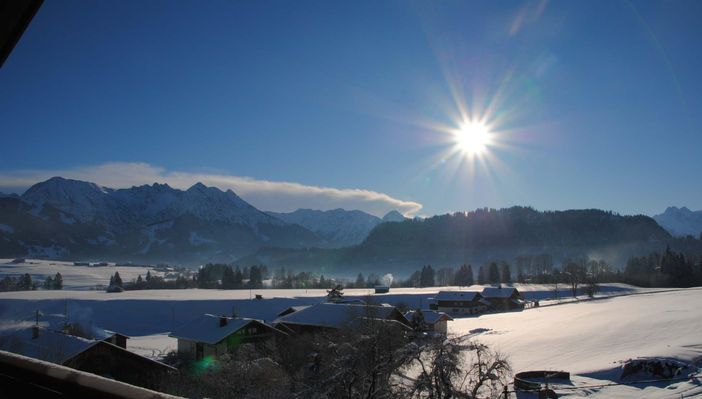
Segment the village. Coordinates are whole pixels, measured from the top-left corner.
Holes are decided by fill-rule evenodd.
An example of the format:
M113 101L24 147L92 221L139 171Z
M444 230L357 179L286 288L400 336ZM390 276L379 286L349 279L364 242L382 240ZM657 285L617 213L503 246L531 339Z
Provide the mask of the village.
M284 371L305 384L337 367L356 374L338 359L363 359L378 344L387 356L405 345L437 349L436 344L446 341L463 348L495 348L489 360L502 353L509 356L511 367L499 374L500 387L508 387L513 395L553 387L557 376L566 376L561 385L567 392L581 385L585 391L590 380L576 374L617 360L624 368L612 371L604 378L609 381L655 377L635 370L656 370L657 379L694 372L694 353L673 357L680 360L665 360L667 339L652 347L648 337L644 346L626 346L627 334L620 327L608 335L601 332L624 314L633 323L651 323L640 328L664 336L669 325L690 325L691 331L682 334L676 348L684 348L699 322L683 313L666 313L667 306L679 306L676 295L682 295L679 289L648 289L621 284L603 283L594 298L582 287L575 296L568 285L504 284L410 288L379 285L371 288L291 289L270 288L239 290L213 289L173 289L130 290L116 293L105 290L45 290L3 293L1 297L2 328L0 351L15 368L38 362L66 373L80 373L85 382L99 377L101 382L187 397L228 397L212 387L227 371L248 376L236 383L251 391L275 383L279 398L290 395L295 384L280 375ZM617 352L597 354L590 363L560 357L561 352L595 332L606 342L619 342ZM672 317L637 320L628 309L652 308L655 303L655 313ZM458 369L469 373L474 358ZM620 298L633 298L615 307L611 301ZM651 360L625 360L649 354ZM684 293L694 299L699 292L693 289ZM547 378L533 373L549 369ZM667 293L665 300L658 305L656 298ZM407 376L410 386L417 378ZM52 386L59 391L69 388Z
M278 310L274 320L267 321L236 314L203 313L188 322L176 326L168 336L177 340L177 350L159 361L127 350L128 335L115 331L106 331L94 327L90 328L61 319L61 315L44 315L37 309L33 325L3 333L0 349L37 359L54 363L142 387L154 388L154 382L167 375L186 371L185 365L203 361L211 364L245 344L257 346L281 339L289 341L303 337L337 331L351 331L365 323L379 323L403 334L447 335L449 323L455 318L476 317L483 313L522 310L527 303L515 287L487 287L480 291L439 291L427 304L426 308L404 309L376 300L383 297L345 298L342 286L337 286L327 291L327 295L316 304L300 306L289 306ZM263 302L270 301L257 294L251 301ZM376 292L387 292L389 287L377 287Z

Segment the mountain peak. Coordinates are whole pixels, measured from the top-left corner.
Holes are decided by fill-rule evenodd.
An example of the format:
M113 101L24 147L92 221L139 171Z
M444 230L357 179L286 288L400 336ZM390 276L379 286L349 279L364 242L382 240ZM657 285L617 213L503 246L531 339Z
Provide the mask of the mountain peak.
M389 211L382 219L383 222L401 222L407 219L407 218L402 215L401 213L396 210Z
M104 214L107 209L113 209L113 202L110 195L114 190L93 183L65 178L57 176L33 185L22 194L22 199L36 206L48 204L83 221L94 221Z
M151 186L152 188L163 189L171 189L171 188L167 183L159 184L158 182L154 182Z
M675 236L681 236L690 235L697 236L702 230L702 210L698 211L692 211L685 206L679 208L675 206L670 206L661 214L653 216L653 217L660 226L664 228L670 233Z
M56 176L42 182L36 183L26 190L22 197L26 199L33 197L39 202L43 202L49 198L64 197L72 195L99 195L108 193L113 190L100 186L94 183L64 178Z
M189 188L188 187L187 191L203 191L208 189L208 187L201 182L197 182Z
M266 213L289 224L297 224L317 234L326 241L320 245L327 247L339 247L343 246L356 245L363 241L368 235L370 231L382 221L377 217L359 210L347 210L340 208L325 211L312 209L299 208L293 212L286 213L268 212Z

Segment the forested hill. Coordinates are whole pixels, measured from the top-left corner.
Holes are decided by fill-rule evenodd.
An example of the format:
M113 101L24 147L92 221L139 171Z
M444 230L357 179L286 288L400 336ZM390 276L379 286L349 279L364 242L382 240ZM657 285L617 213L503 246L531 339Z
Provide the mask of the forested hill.
M475 249L498 247L590 247L617 243L663 241L671 236L651 218L646 216L621 216L615 213L592 209L584 210L552 211L541 212L525 207L514 207L499 210L491 209L480 209L476 211L435 216L427 219L378 226L360 246L364 252L387 252L394 249L402 251L411 250L423 251L461 249Z
M382 266L390 271L401 272L410 271L423 264L444 265L457 265L467 261L476 264L492 260L505 260L511 263L516 256L523 255L549 254L556 261L569 257L588 256L606 260L615 265L624 262L630 256L664 248L672 236L648 216L624 216L596 209L540 212L528 207L513 207L504 209L487 209L436 216L425 219L407 220L403 222L378 225L361 245L341 250L320 252L307 250L290 252L278 250L262 250L255 257L273 266L311 267L322 266L340 271L344 269L370 269Z

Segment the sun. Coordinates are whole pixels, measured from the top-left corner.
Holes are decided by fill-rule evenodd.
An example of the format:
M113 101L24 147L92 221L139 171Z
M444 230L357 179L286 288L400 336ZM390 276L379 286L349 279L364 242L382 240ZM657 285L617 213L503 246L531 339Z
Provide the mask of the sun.
M454 131L455 144L458 150L465 154L474 156L483 154L491 143L491 134L488 126L481 122L469 121Z

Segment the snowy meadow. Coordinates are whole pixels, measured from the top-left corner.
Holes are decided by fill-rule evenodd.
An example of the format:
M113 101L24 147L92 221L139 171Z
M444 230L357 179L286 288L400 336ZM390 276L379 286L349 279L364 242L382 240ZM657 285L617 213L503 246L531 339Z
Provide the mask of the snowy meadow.
M512 312L482 314L478 316L458 318L449 323L449 334L466 335L508 356L514 372L533 370L562 370L572 373L570 384L558 389L560 397L590 397L599 398L634 397L657 398L702 397L700 380L617 385L625 362L638 358L675 359L699 368L702 357L702 289L646 289L620 284L604 284L594 299L583 296L573 298L568 287L560 286L557 300L552 285L514 284L528 301L539 300L540 306ZM211 289L145 290L110 293L89 289L106 280L116 269L129 280L150 270L142 267L83 267L64 262L29 262L18 265L1 265L0 269L40 276L58 272L64 275L64 290L46 290L0 293L0 333L31 324L39 310L41 324L58 328L66 321L80 324L92 330L110 330L129 335L128 350L157 359L176 348L176 340L168 337L170 331L204 313L246 316L271 322L276 319L279 312L291 306L310 305L324 301L327 291L321 289L307 290L260 289L254 290L217 290ZM397 288L386 294L375 294L369 289L346 289L344 297L410 308L427 308L438 290L481 290L482 286L462 287Z

